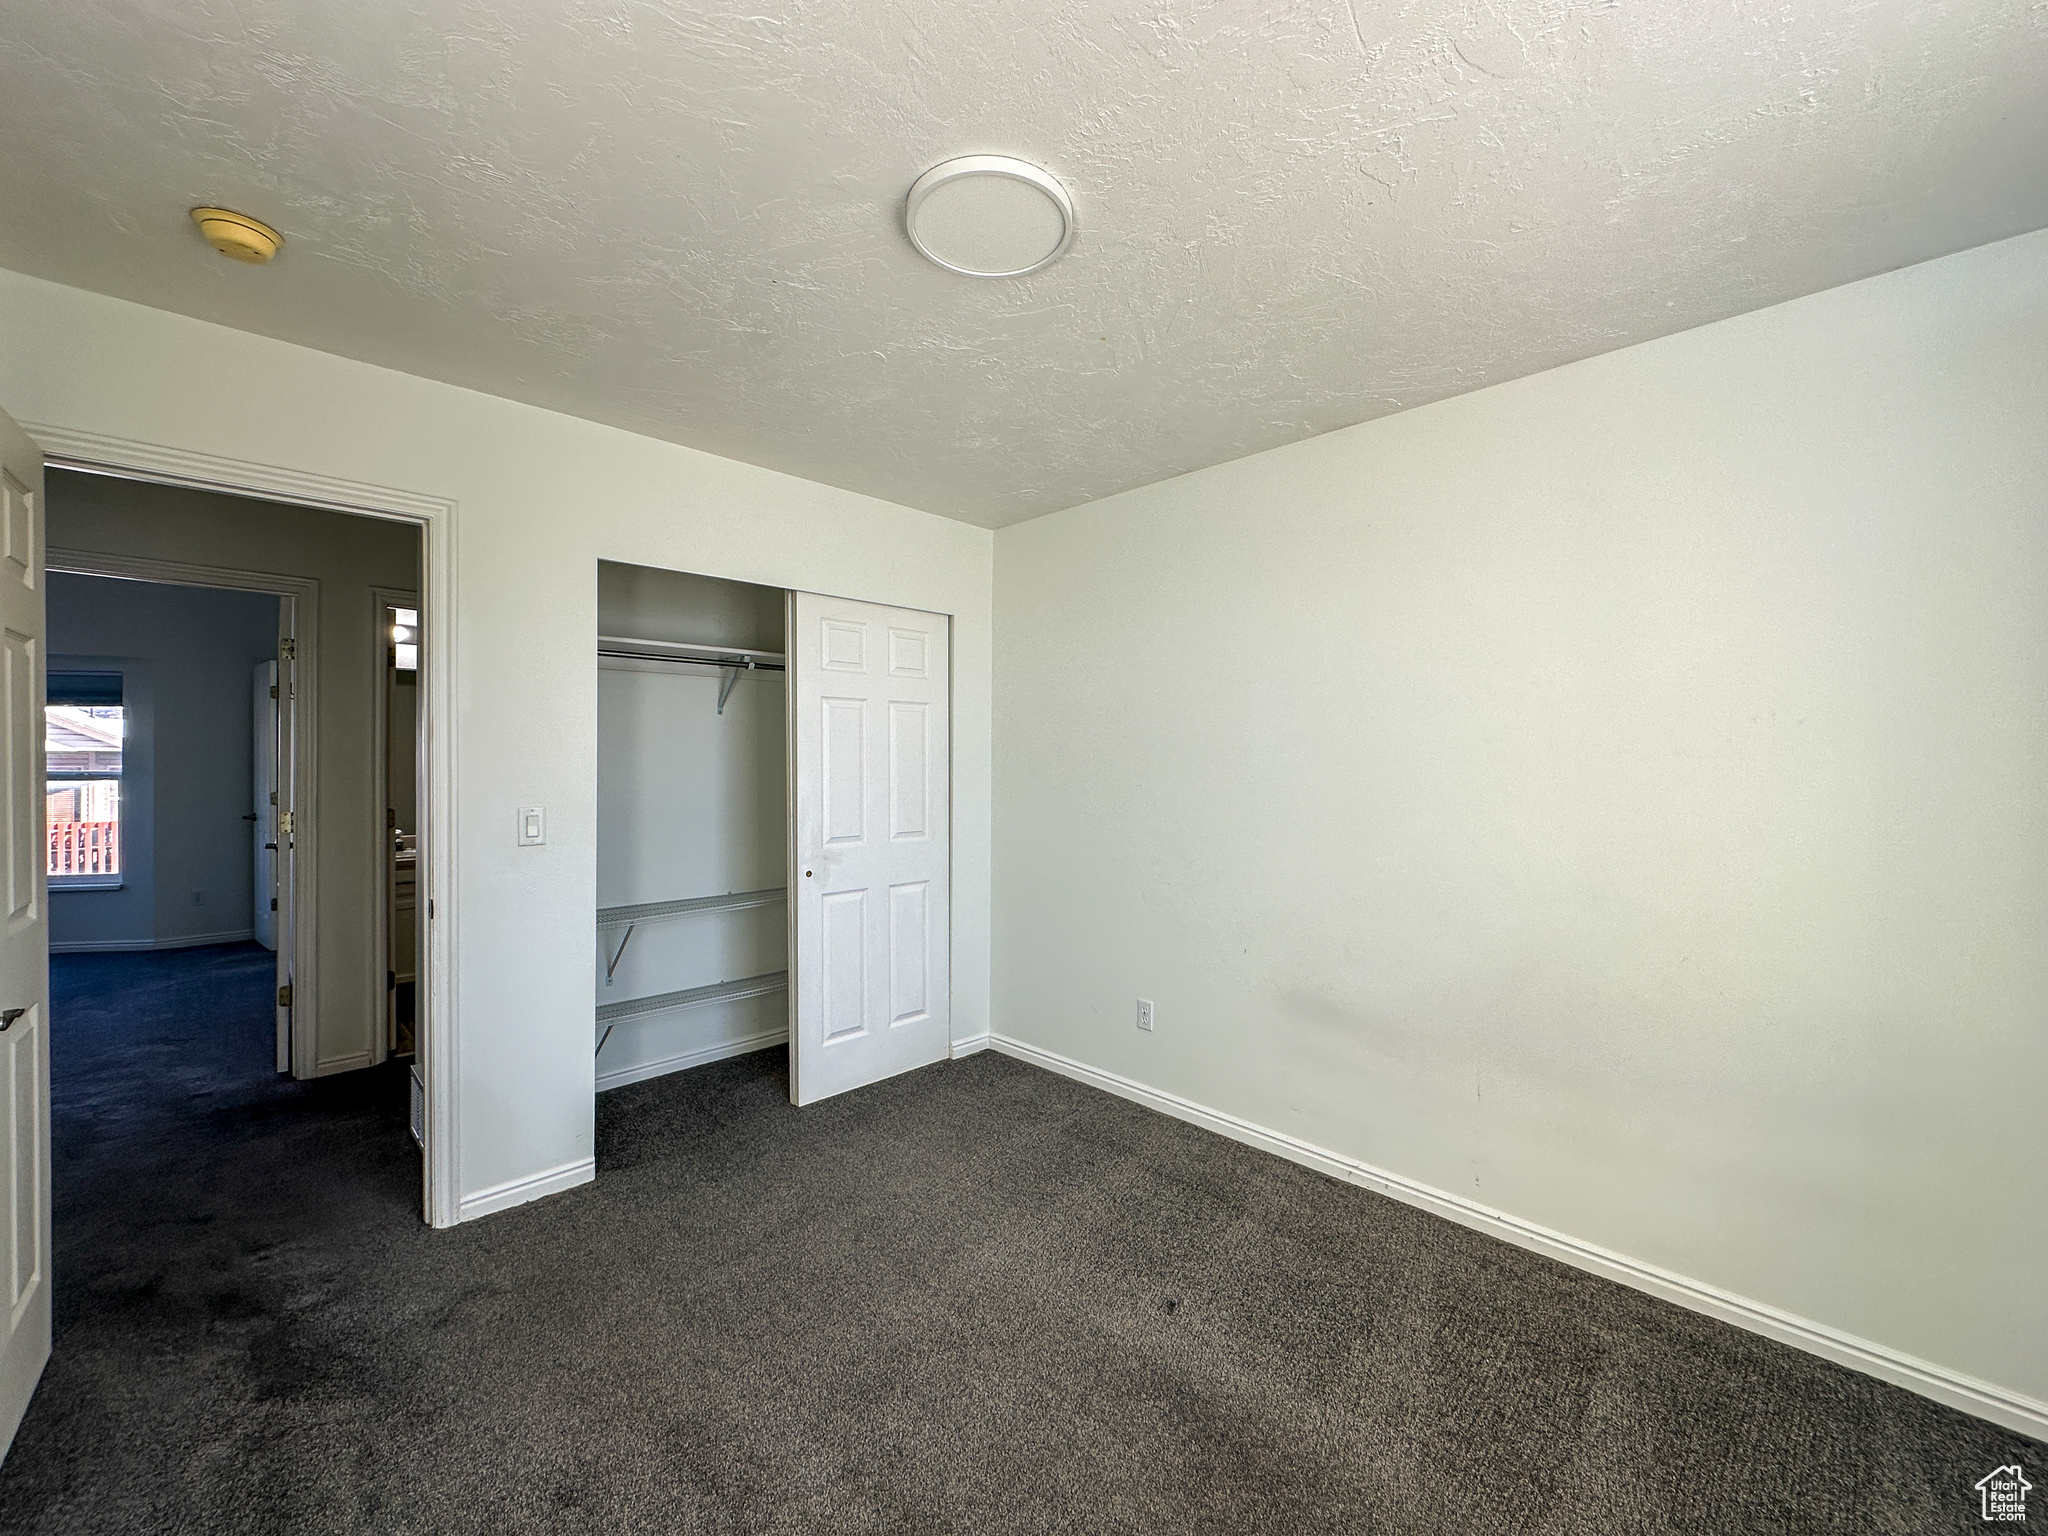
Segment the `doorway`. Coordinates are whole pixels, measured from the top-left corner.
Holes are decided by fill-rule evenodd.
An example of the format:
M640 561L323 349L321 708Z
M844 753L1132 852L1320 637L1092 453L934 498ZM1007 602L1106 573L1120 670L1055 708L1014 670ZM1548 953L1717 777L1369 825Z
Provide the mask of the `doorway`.
M52 954L111 954L254 943L275 954L277 1066L288 1071L289 1006L297 954L290 880L293 807L306 795L312 768L291 772L291 696L300 594L256 588L230 574L183 569L175 581L153 580L130 563L61 556L46 571L47 638L44 686L46 870ZM249 706L251 670L282 691Z
M108 677L123 696L128 751L115 802L124 809L119 872L103 880L52 878L51 953L155 951L254 942L274 954L274 1069L309 1077L310 1020L317 1016L306 988L317 966L306 938L314 905L297 874L311 837L298 808L313 801L317 759L298 707L304 670L317 652L314 626L317 582L101 553L57 550L48 564L50 699L71 698L80 681ZM51 778L50 858L62 863L63 803ZM250 675L258 676L263 696L248 707Z
M37 426L34 444L16 434L28 483L39 492L42 467L80 477L109 477L133 484L394 523L415 531L420 541L416 569L408 585L419 591L422 649L418 689L422 794L417 879L427 911L418 985L415 1072L424 1085L418 1112L425 1143L423 1202L426 1220L441 1228L463 1219L459 1161L457 1022L452 923L434 921L436 902L447 911L452 891L456 746L452 706L455 669L453 645L439 641L454 610L454 560L458 508L447 498L321 474L45 424ZM158 529L148 553L173 564L190 556L172 530ZM42 566L41 510L31 520L38 577ZM253 538L241 552L254 559L277 542L272 538Z
M377 1069L393 1056L393 942L421 951L417 934L392 932L387 904L392 866L392 742L403 753L414 792L402 802L414 840L426 826L430 799L416 790L421 688L402 690L411 713L396 724L385 594L402 594L408 604L410 660L431 653L420 599L422 543L418 524L52 468L47 475L51 584L92 578L134 593L227 590L225 598L269 601L274 617L269 655L243 659L233 682L240 746L218 730L210 740L213 772L225 779L230 758L242 779L235 814L238 872L248 894L239 939L275 957L272 1069L304 1082ZM154 850L161 865L171 863L177 827L158 793ZM415 1058L419 1002L409 997L408 1053ZM391 1078L397 1103L411 1098L401 1069ZM414 960L408 992L431 992ZM415 1140L423 1140L423 1114L415 1113Z

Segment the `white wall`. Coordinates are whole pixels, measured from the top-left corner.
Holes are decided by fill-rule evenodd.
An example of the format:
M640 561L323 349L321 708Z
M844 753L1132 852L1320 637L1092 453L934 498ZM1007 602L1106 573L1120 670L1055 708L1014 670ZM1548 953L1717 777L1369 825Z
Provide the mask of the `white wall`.
M600 669L598 681L598 906L606 907L782 887L787 877L785 698L782 674L768 671L739 680L719 713L720 674L654 664L647 670ZM598 630L600 634L779 651L784 647L784 594L778 590L606 563L599 569ZM787 908L781 905L639 923L608 985L600 952L594 986L601 1004L781 971L787 967ZM787 1039L788 997L775 994L628 1019L614 1027L597 1062L601 1089ZM605 929L601 949L616 950L627 930Z
M386 672L375 587L408 589L417 583L420 537L412 525L95 475L51 471L46 491L48 544L57 549L185 561L227 569L313 578L320 582L314 663L318 679L317 902L315 941L318 953L315 1070L319 1075L367 1067L377 1060L386 1013L385 973L376 956L375 912L384 899L384 809L374 724ZM165 753L204 752L205 736L188 739L171 713L179 688L168 658L155 665L157 765L155 906L161 930L191 893L172 877L196 852L187 824L173 816L163 781ZM240 812L250 805L252 657L232 692L239 732L219 750L239 754ZM272 617L267 655L275 657L275 597L222 592L216 596L268 607ZM194 590L111 581L138 594Z
M2038 233L1146 488L998 534L996 1028L1039 1046L2039 1400L2048 1390L2048 626L2048 235ZM1133 1029L1138 996L1157 1000L1156 1034Z
M128 731L123 752L123 884L121 890L51 892L50 939L54 948L164 947L249 937L252 926L252 833L242 814L251 808L251 670L276 654L277 599L258 594L53 573L48 584L48 640L51 670L120 671Z
M461 1038L458 1078L461 1189L471 1197L587 1161L592 1150L596 684L593 649L597 560L608 559L865 599L955 615L954 1030L963 1039L988 1029L988 944L991 536L985 530L601 426L10 273L0 273L0 405L18 419L449 498L458 503L453 632L458 680L455 946ZM517 847L515 809L531 803L549 807L548 845Z

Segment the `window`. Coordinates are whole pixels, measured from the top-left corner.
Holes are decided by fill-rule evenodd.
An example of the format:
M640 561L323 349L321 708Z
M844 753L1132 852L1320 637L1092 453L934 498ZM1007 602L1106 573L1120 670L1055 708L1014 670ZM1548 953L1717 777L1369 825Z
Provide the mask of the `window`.
M392 658L395 669L402 671L416 671L418 663L418 616L417 609L390 607L385 611L391 620Z
M125 721L120 674L54 673L49 676L46 709L46 784L47 872L54 888L116 887L121 883L120 794Z

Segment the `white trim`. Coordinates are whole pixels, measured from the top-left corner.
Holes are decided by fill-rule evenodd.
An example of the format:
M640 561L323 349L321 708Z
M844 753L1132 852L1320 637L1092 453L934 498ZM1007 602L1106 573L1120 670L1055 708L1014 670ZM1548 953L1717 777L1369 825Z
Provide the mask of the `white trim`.
M469 1221L593 1181L595 1177L595 1157L584 1157L532 1176L511 1180L476 1192L461 1199L456 1219L459 1223Z
M427 1097L427 1139L423 1173L423 1215L433 1227L452 1226L462 1219L459 1183L460 1116L457 987L459 900L454 838L459 818L455 692L461 638L454 595L459 509L452 499L41 423L21 424L56 466L324 509L414 522L422 527L421 616L426 665L419 674L426 794L423 801L418 893L429 904L427 985L417 993L417 1033Z
M2037 1439L2048 1440L2048 1403L1915 1357L1536 1224L1138 1082L998 1033L989 1042L999 1052L1130 1100L1540 1254L1821 1357Z
M317 578L140 556L54 547L47 551L50 572L273 594L283 596L301 596L304 589L319 590ZM50 465L60 469L73 468L52 455Z
M113 940L52 942L48 947L52 954L79 953L109 953L172 950L211 945L253 941L253 929L245 928L241 930L146 940Z
M594 1082L599 1092L786 1043L788 1032L786 1026L747 1038L700 1047L677 1055L598 1074Z
M24 422L22 427L60 467L257 498L323 509L427 521L453 511L455 503L447 499L278 466L266 465L49 424Z
M993 1038L988 1032L951 1043L951 1058L957 1060L987 1050L993 1045Z

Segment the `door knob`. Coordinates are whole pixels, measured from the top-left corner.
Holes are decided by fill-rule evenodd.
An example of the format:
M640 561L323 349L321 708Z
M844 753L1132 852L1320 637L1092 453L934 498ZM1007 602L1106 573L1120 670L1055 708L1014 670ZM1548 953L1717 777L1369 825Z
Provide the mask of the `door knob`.
M10 1008L0 1012L0 1033L2 1033L27 1011L22 1008Z

